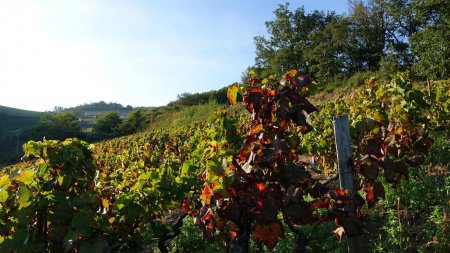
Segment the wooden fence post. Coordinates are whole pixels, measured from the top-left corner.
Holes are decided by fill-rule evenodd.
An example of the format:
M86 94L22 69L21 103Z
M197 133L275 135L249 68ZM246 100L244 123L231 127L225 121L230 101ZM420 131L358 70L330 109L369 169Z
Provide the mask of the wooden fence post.
M350 163L351 162L352 152L351 147L350 128L347 114L343 116L336 116L333 121L335 137L336 150L338 163L340 186L341 189L349 190L352 197L355 190L355 176L354 171ZM362 236L354 236L356 237L347 238L348 246L349 253L358 253L363 252L362 245ZM349 215L354 215L355 210L353 206L349 206L349 211L352 213Z

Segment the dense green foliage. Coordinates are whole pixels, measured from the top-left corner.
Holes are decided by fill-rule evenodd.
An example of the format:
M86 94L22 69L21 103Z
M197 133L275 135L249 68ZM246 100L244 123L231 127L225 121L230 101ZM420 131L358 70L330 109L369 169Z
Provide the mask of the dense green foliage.
M36 124L31 130L31 135L33 139L37 140L45 138L50 139L62 140L66 138L79 137L82 135L78 119L74 114L70 113L57 113L55 114L42 114L40 120Z
M215 102L219 104L226 104L227 102L227 98L226 94L227 90L226 87L225 87L218 90L205 92L201 93L186 93L180 94L177 96L177 100L171 102L166 106L169 107L181 107L197 105Z
M27 157L34 160L3 169L0 186L0 208L2 217L0 225L0 252L7 252L11 249L41 252L45 249L55 252L71 251L80 252L91 252L134 250L144 250L160 237L163 243L171 232L164 219L169 211L175 209L186 196L195 180L181 176L181 172L188 173L190 163L183 163L185 157L196 144L195 137L188 143L184 141L196 132L187 128L185 134L170 136L166 133L153 133L120 139L89 148L86 143L75 139L68 139L63 142L54 141L30 142L24 146ZM184 164L183 171L178 169Z
M269 36L255 36L256 54L256 60L255 65L250 67L244 75L244 81L248 76L248 72L251 68L263 77L279 74L291 69L297 69L305 73L312 73L323 83L340 83L357 72L372 71L380 71L381 76L390 76L401 70L409 70L416 75L422 78L436 79L449 78L450 50L448 46L450 18L448 10L450 6L449 2L444 0L432 0L418 1L414 0L386 1L377 0L363 1L350 1L350 10L348 15L337 15L332 12L327 13L316 11L307 14L303 7L291 11L288 4L279 6L274 12L275 16L274 20L266 22L266 26Z
M120 131L120 126L122 122L122 120L117 112L111 111L113 112L107 112L100 115L97 120L94 126L94 131L99 134L106 134L111 136L115 136L119 135Z
M0 207L1 211L0 248L1 252L20 251L37 251L47 249L52 252L63 251L74 248L86 251L92 247L98 247L98 243L102 244L101 239L83 244L79 243L90 239L86 236L96 233L96 227L92 226L98 203L93 190L95 173L96 169L90 152L87 148L87 144L74 139L68 139L64 142L48 141L40 143L30 142L25 145L26 155L30 158L37 158L34 163L24 163L14 167L0 178Z
M136 133L143 130L147 127L148 124L143 114L143 110L138 109L132 111L128 114L126 119L122 122L122 126L121 127L122 131L121 132L126 135L129 134Z

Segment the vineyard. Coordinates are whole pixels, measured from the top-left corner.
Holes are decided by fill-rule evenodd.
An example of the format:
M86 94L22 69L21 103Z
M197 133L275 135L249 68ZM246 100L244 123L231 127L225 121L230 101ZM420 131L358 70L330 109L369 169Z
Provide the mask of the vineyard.
M197 250L214 252L219 249L229 252L262 252L266 250L278 252L345 252L344 238L363 235L370 250L381 252L402 252L412 247L427 252L443 252L450 249L449 201L450 177L448 171L450 114L450 82L446 80L415 84L405 76L397 75L387 84L370 77L365 86L333 102L316 107L307 98L316 85L312 78L290 70L279 80L272 78L261 79L251 73L248 83L231 85L228 89L229 109L219 110L205 122L196 122L186 127L155 130L92 144L76 139L61 141L46 140L38 142L29 142L24 145L25 156L22 163L4 168L0 173L0 252L185 252ZM356 191L341 190L339 184L333 126L333 116L349 115L353 155L349 162L357 174ZM188 232L202 238L197 245L189 244L191 248L182 248L189 243L180 241ZM430 234L417 236L422 245L413 245L407 239L425 231ZM419 224L407 231L400 228L405 221ZM327 245L319 245L329 237L338 237ZM425 204L417 199L421 193L431 204ZM403 216L400 207L412 206ZM433 169L434 177L424 172L425 168Z

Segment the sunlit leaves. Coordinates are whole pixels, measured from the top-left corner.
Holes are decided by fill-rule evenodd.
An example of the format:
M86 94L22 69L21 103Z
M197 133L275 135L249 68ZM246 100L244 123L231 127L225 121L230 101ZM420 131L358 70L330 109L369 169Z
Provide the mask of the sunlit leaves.
M206 184L205 187L204 187L201 195L200 198L206 205L209 205L211 202L211 198L213 195L213 193L209 184Z
M2 175L4 176L0 177L0 203L2 203L6 201L9 195L7 190L8 188L11 184L11 182L8 176L6 175Z
M17 200L20 208L29 206L31 203L31 199L32 195L30 190L25 186L20 186L17 192Z
M257 186L258 190L263 191L267 188L266 187L265 183L256 183L256 188Z
M312 130L306 119L306 115L318 109L300 94L301 90L310 84L311 80L308 76L299 76L298 70L285 73L281 86L270 80L262 80L255 76L251 77L247 84L242 85L243 106L252 114L242 133L243 140L226 138L228 143L218 145L217 135L212 135L203 152L204 156L201 162L206 168L205 172L201 173L201 178L205 181L200 198L202 205L200 212L200 217L210 217L234 223L238 228L227 231L232 238L237 238L245 231L252 227L252 236L255 241L265 244L271 251L275 245L278 238L283 236L283 225L277 221L278 217L284 210L283 198L298 214L299 208L289 202L301 201L304 191L311 192L315 196L313 188L308 187L312 177L299 162L297 157L299 153L297 149L300 144L296 132L306 133ZM201 226L210 231L206 236L213 237L214 225L202 218ZM313 211L321 208L321 201L308 204L309 218ZM223 153L233 158L226 163L219 163ZM232 150L224 150L220 146L241 147L233 153L227 153ZM292 187L300 189L293 194L287 193L285 188ZM237 134L226 129L227 137L232 134ZM229 87L229 92L235 89L234 85ZM307 217L301 217L303 223ZM296 222L300 219L290 219Z
M5 189L11 185L11 182L8 176L9 175L4 175L0 177L0 188Z
M26 240L30 242L49 241L48 235L56 241L51 243L49 247L62 247L63 241L71 232L67 233L72 217L76 216L93 219L97 202L93 190L94 165L90 152L87 148L87 143L74 139L69 139L63 142L54 141L30 142L24 146L25 152L31 158L39 157L32 162L26 162L15 165L8 175L0 177L0 202L7 201L7 205L2 205L2 214L6 222L0 224L0 229L5 225L13 231L4 239L11 245L12 249L22 249L28 245L23 240L19 244L15 243L25 235ZM73 246L80 244L80 234L76 234L71 239ZM98 224L82 224L82 230L98 228ZM43 230L52 232L44 235ZM33 248L37 245L29 245ZM82 234L88 237L89 234Z
M378 182L373 182L375 183L365 183L363 188L366 194L366 200L368 204L369 207L371 207L375 205L376 201L380 198L384 198L385 196L385 192L384 188L382 184Z
M239 184L229 185L231 192L238 192L240 199L234 206L245 207L239 216L233 213L233 217L242 216L255 220L255 224L262 225L260 217L270 217L262 214L272 214L279 206L276 202L266 201L268 192L283 202L283 213L289 221L298 224L305 224L321 218L326 219L323 215L326 209L333 211L342 226L334 232L341 238L345 235L354 236L362 233L362 227L355 218L350 219L341 209L353 202L358 213L366 202L369 207L374 206L380 198L384 198L384 187L379 181L379 175L383 173L387 183L397 183L408 174L408 166L420 164L417 153L425 153L432 143L425 133L427 126L423 123L423 117L417 117L417 112L421 110L417 103L425 104L418 97L416 92L412 92L413 86L403 79L394 81L389 84L379 84L375 78L370 79L366 88L358 91L338 101L324 106L318 114L308 115L318 109L304 97L302 91L312 83L312 77L301 75L296 71L288 71L277 86L268 81L263 81L261 85L255 76L243 92L244 106L251 114L251 124L247 125L246 138L236 158L240 178ZM329 191L316 185L307 171L297 162L292 162L292 158L299 154L298 149L308 152L315 157L315 166L329 173L333 173L336 157L333 142L332 115L349 114L352 128L354 157L352 163L358 173L365 200L357 193L341 190ZM328 195L332 200L324 199L315 199ZM282 185L281 190L273 186ZM313 184L317 189L311 190ZM317 216L318 209L322 214ZM421 122L414 122L420 118ZM228 202L226 210L230 207Z
M34 171L30 170L25 170L21 171L17 179L26 185L28 185L32 183L34 178L35 178L36 174Z
M239 89L239 85L238 84L234 84L234 85L229 86L227 92L227 96L228 100L232 106L237 104L237 97Z
M334 231L333 229L333 232L337 237L340 241L342 241L345 235L345 230L343 226L341 226L337 227Z
M31 240L42 240L33 236L40 216L46 209L48 232L47 244L57 242L69 250L93 247L104 248L110 247L110 238L124 245L140 245L146 227L156 224L151 233L155 238L171 231L170 218L166 215L185 212L195 217L208 239L219 238L217 230L234 239L239 238L246 229L251 232L251 237L271 250L283 235L284 224L278 221L282 215L286 222L298 225L336 218L339 227L335 232L339 238L356 235L362 231L357 221L349 219L344 207L352 202L360 213L362 205L374 206L385 193L379 177L384 177L388 183L395 184L408 174L408 168L423 163L424 157L432 142L427 133L430 124L425 118L433 119L435 126L444 124L447 107L441 106L447 90L437 87L440 93L426 98L427 107L431 100L437 113L427 114L417 103L424 103L404 80L387 84L379 84L370 79L367 89L357 91L349 97L321 107L320 112L302 95L313 79L292 70L284 75L280 85L272 79L261 80L255 75L244 85L231 85L227 94L231 104L236 105L238 93L242 94L245 108L251 113L250 117L222 110L204 122L182 129L160 130L97 143L89 148L86 143L74 139L63 141L31 142L25 145L26 154L34 160L16 165L0 176L0 209L7 225L13 232L1 235L0 240L20 242L22 246L28 235ZM354 159L350 162L356 169L361 188L359 193L325 187L311 175L312 169L303 161L314 156L314 171L324 171L331 174L335 173L335 158L332 116L346 113L350 115Z

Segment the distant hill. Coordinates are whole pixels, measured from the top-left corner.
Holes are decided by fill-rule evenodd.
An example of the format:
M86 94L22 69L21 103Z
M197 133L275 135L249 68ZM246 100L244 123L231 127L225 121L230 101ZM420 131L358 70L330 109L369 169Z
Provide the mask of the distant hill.
M68 112L74 114L80 120L79 124L83 132L87 133L92 131L92 128L95 124L98 117L103 114L109 112L117 112L122 119L126 118L129 113L134 110L139 109L145 110L150 108L148 107L133 107L129 105L125 106L121 104L112 102L108 103L103 101L97 102L87 103L80 105L74 107L66 108L55 106L53 111L50 113L55 113Z
M11 132L21 129L20 131L25 131L31 128L39 120L41 112L31 111L18 109L4 106L0 106L0 140L4 138L16 134Z
M122 104L111 102L112 103L107 103L103 101L99 101L101 102L96 102L80 105L73 107L69 108L65 108L56 106L52 112L71 112L76 116L81 119L91 118L95 118L103 113L108 112L114 111L118 113L122 117L126 117L126 115L134 109L137 109L129 105L124 107Z
M0 166L6 162L17 161L18 158L21 152L21 145L26 138L30 129L37 123L40 118L41 112L31 111L18 109L4 106L0 106ZM17 133L21 134L20 135L20 141L18 146L17 144Z

